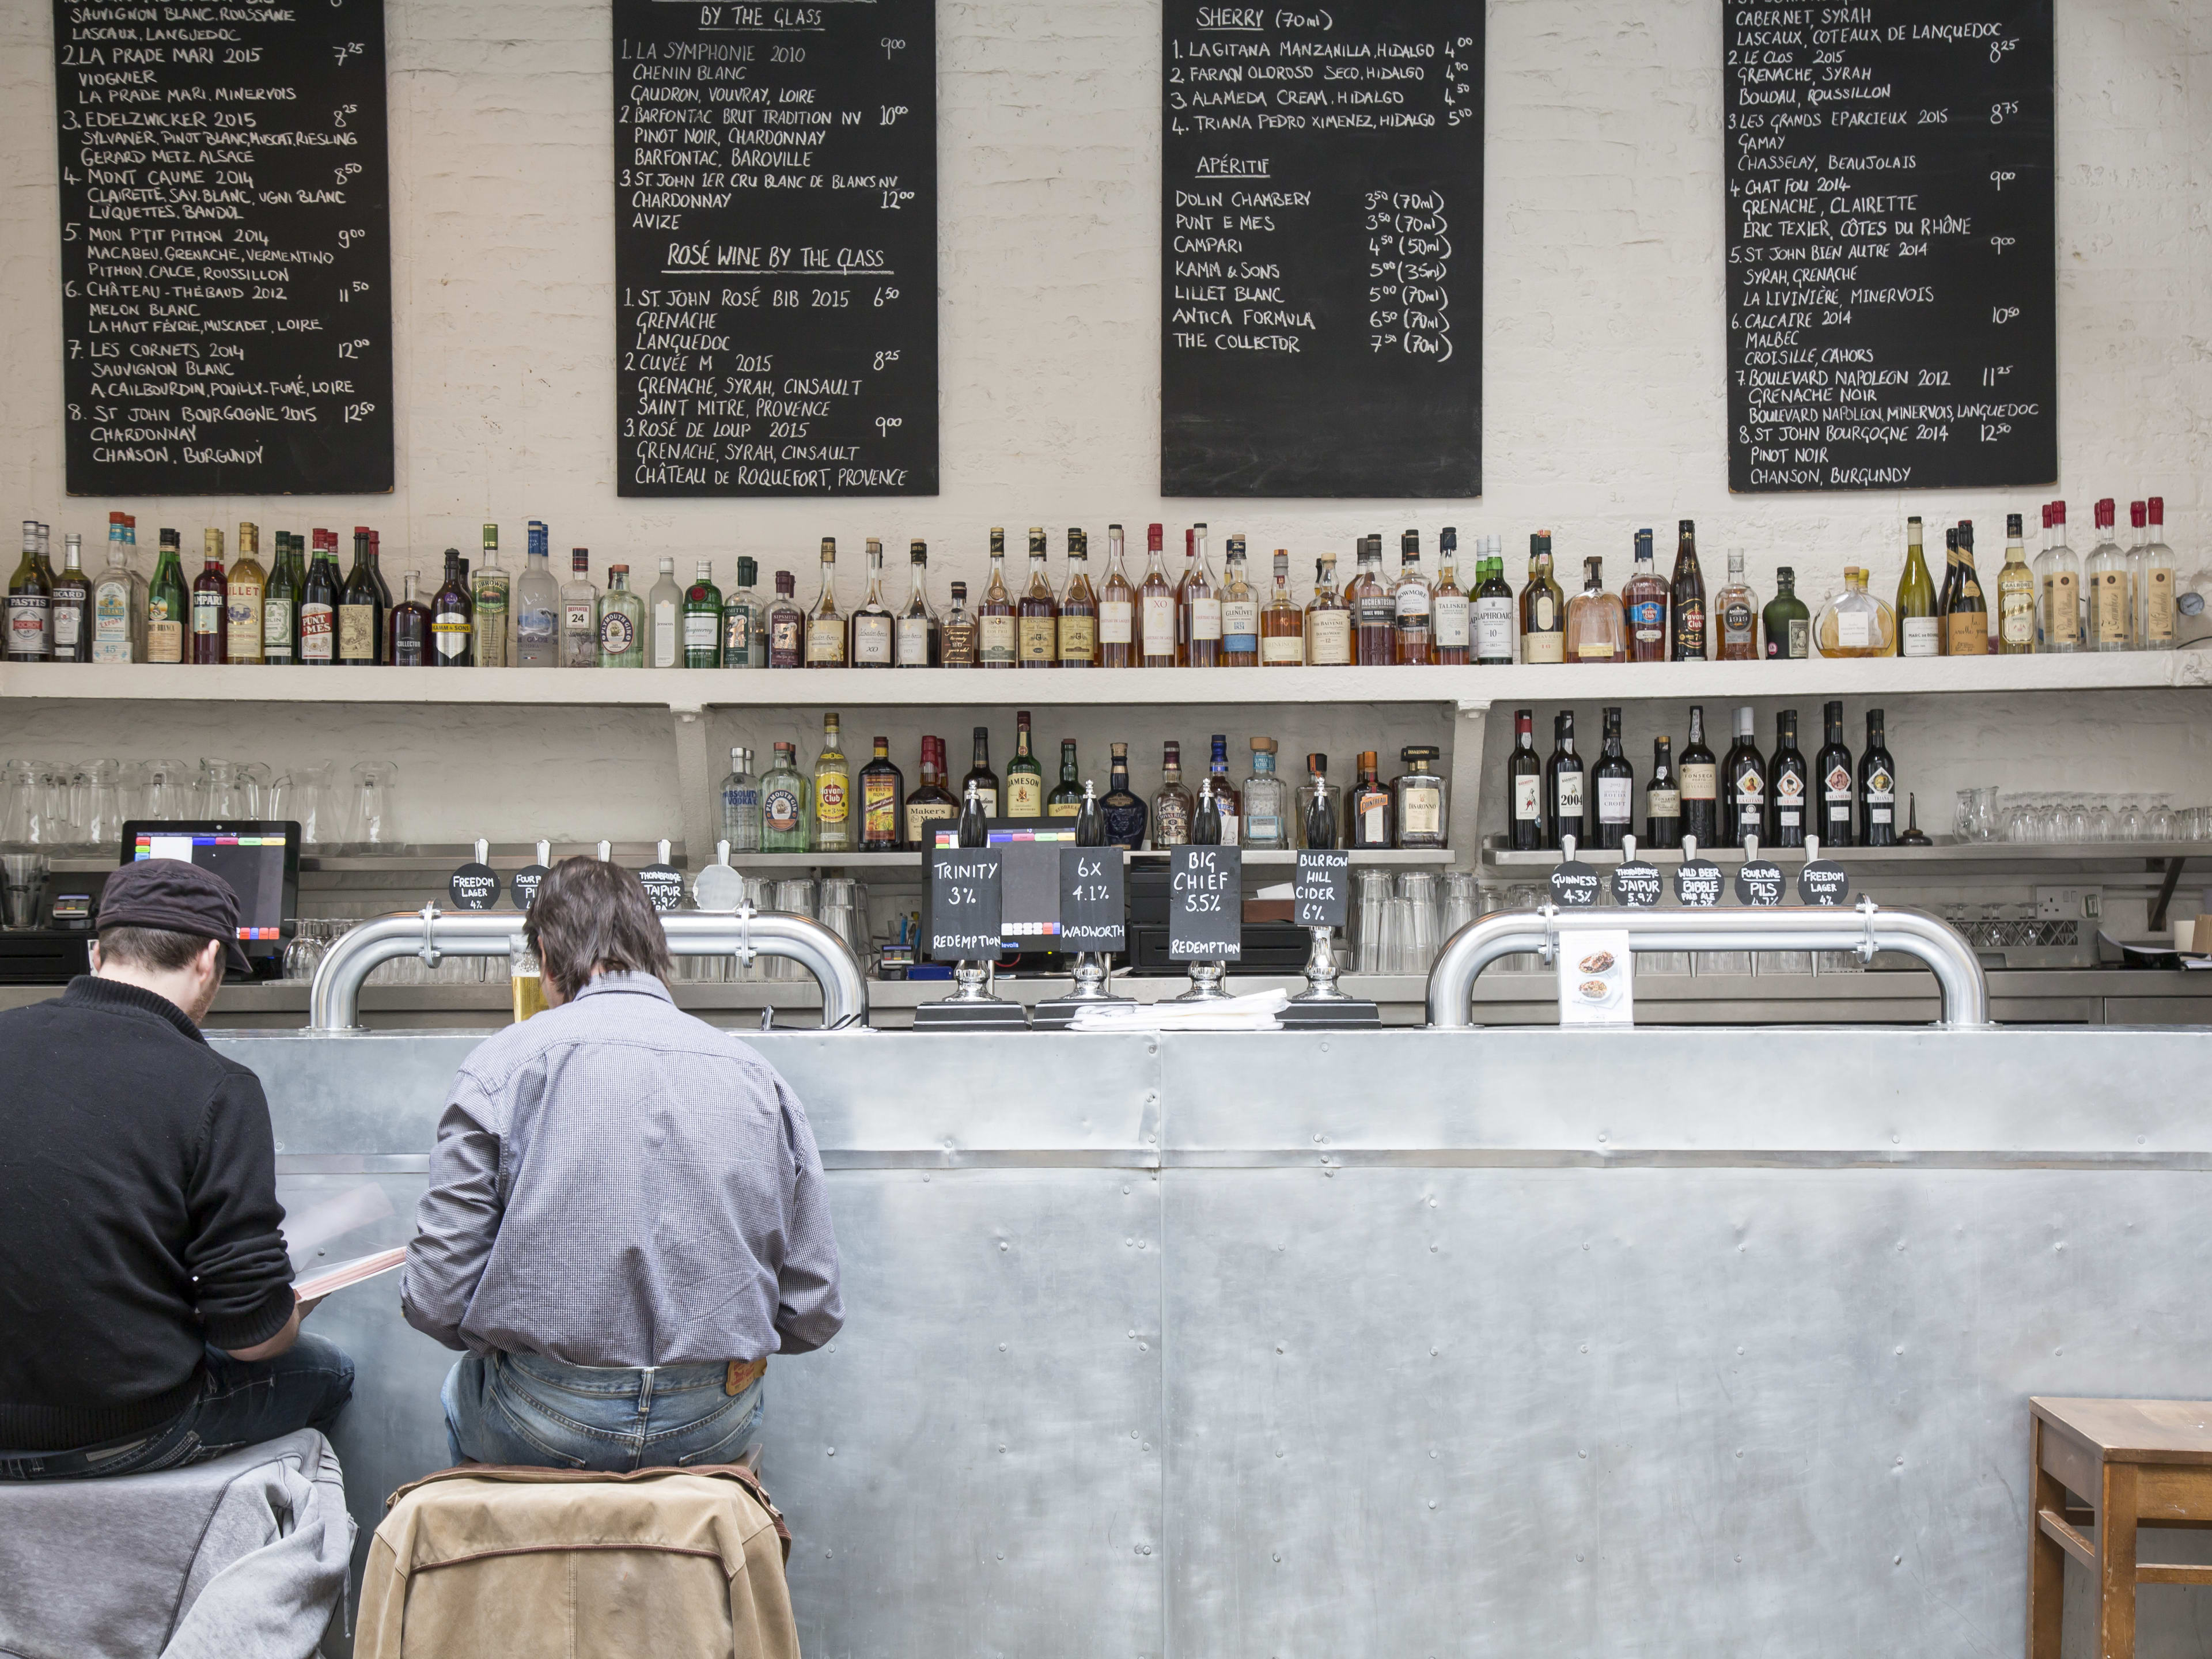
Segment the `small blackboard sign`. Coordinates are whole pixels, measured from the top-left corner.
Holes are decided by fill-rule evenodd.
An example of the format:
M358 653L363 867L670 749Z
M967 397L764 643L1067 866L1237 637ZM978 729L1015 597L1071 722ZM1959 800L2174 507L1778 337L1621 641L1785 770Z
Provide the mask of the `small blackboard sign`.
M637 875L657 913L665 914L679 908L685 891L682 874L669 865L657 863L640 869Z
M449 881L449 894L455 908L474 911L489 910L500 896L501 883L495 872L483 863L472 861L458 867Z
M1801 902L1807 905L1832 908L1844 904L1850 892L1849 872L1843 866L1826 860L1808 861L1802 868L1798 878L1798 895Z
M1001 854L998 848L933 848L929 854L929 906L927 955L935 961L969 961L995 959L1000 951L1002 919Z
M1347 926L1350 854L1342 850L1308 849L1298 851L1294 892L1295 920L1298 926L1340 929Z
M1677 903L1688 908L1713 908L1718 906L1723 888L1723 874L1717 865L1705 860L1692 859L1685 861L1675 872L1674 884Z
M1564 860L1551 872L1549 882L1553 902L1562 908L1593 908L1598 902L1601 880L1595 868L1577 860Z
M544 864L532 864L516 872L510 880L509 890L513 903L517 910L526 912L533 901L542 882L550 872Z
M1785 890L1785 877L1778 866L1761 859L1745 861L1738 872L1734 884L1738 901L1746 906L1769 908L1780 905Z
M1242 936L1241 848L1226 846L1184 846L1173 848L1169 915L1170 960L1236 962L1241 958Z
M1118 847L1063 848L1060 854L1060 945L1063 951L1114 951L1126 949L1127 909L1123 849Z
M1612 897L1615 904L1627 908L1652 908L1658 905L1662 890L1661 872L1650 863L1640 860L1625 861L1613 872L1611 878Z

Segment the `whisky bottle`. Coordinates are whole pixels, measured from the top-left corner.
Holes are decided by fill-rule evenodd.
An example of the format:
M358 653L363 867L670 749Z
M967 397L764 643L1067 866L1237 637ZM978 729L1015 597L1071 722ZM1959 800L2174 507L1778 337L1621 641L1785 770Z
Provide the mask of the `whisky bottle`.
M658 559L657 580L644 599L643 620L640 635L641 652L645 664L656 668L672 669L683 663L683 592L674 578L675 561L672 556Z
M1273 557L1273 589L1261 618L1261 660L1263 666L1302 665L1305 659L1304 645L1305 617L1291 594L1288 575L1289 561L1286 550L1278 549Z
M337 534L332 530L314 530L313 558L301 593L298 656L301 665L327 666L337 662L343 586L336 567ZM149 622L149 660L154 629L163 624ZM162 557L168 560L172 549L165 542Z
M1713 602L1718 620L1719 650L1718 659L1726 661L1754 660L1759 656L1758 633L1759 607L1755 593L1745 580L1745 553L1742 548L1726 549L1728 580Z
M1207 526L1199 522L1187 532L1185 571L1177 588L1180 664L1189 666L1208 667L1219 665L1222 635L1221 601L1206 556Z
M528 521L525 570L515 584L514 608L515 621L514 658L516 665L526 667L556 667L562 663L562 624L563 608L558 585L549 568L550 529L542 520ZM317 532L319 548L323 532ZM303 616L302 634L305 637L306 623Z
M1181 782L1180 744L1173 739L1164 743L1162 787L1152 797L1152 846L1158 849L1189 843L1194 802L1192 794Z
M1694 520L1685 519L1679 523L1678 551L1670 586L1669 661L1706 660L1707 640L1705 592L1696 548Z
M1395 597L1381 579L1381 537L1377 535L1360 538L1355 576L1345 594L1352 611L1355 659L1360 665L1387 665L1395 661Z
M1030 712L1022 709L1017 715L1017 746L1006 774L1005 819L1026 822L1043 817L1045 791L1042 768L1032 751L1032 730Z
M426 659L428 665L451 667L475 666L476 617L461 568L463 558L457 548L445 551L443 580L429 605L429 652Z
M775 763L761 781L763 822L762 849L769 852L801 852L811 850L811 786L795 764L795 744L778 741L773 744Z
M586 548L572 549L572 580L561 589L562 610L562 665L570 668L596 668L599 661L599 592L589 578L589 553ZM346 653L345 613L341 611L341 660L353 660ZM352 576L348 577L348 610L352 608L356 588ZM356 531L357 545L362 532Z
M936 844L937 827L957 821L961 804L944 784L947 769L944 739L933 735L922 738L919 787L907 797L905 807L905 837L909 847L926 852Z
M2033 652L2035 641L2036 585L2033 573L2025 560L2022 516L2016 514L2008 514L2006 557L1998 576L1998 650L2001 654L2027 654Z
M54 662L83 662L90 660L90 617L91 585L82 569L82 538L75 533L64 537L64 564L51 583L51 623Z
M2039 584L2038 651L2045 653L2070 653L2081 650L2081 574L2078 561L2065 540L2066 507L2063 501L2056 501L2048 507L2051 544L2039 556L2034 568Z
M773 669L797 669L805 665L807 635L807 615L795 601L795 577L793 572L778 570L774 580L775 597L766 615L768 665Z
M1797 745L1797 714L1793 708L1778 712L1778 746L1768 763L1769 799L1766 812L1765 844L1777 848L1802 848L1805 842L1807 814L1811 791L1810 771Z
M1681 836L1694 837L1701 848L1711 848L1720 843L1719 767L1705 740L1702 705L1692 705L1689 712L1688 731L1679 768L1681 784Z
M1163 562L1164 526L1157 522L1148 526L1148 565L1138 594L1139 647L1143 667L1171 667L1177 665L1179 623L1175 590L1165 574Z
M964 802L971 794L979 795L986 817L1000 817L1000 780L988 762L988 731L987 726L978 726L973 728L973 764L963 779L960 793Z
M1776 570L1777 593L1762 614L1765 657L1770 659L1804 659L1809 655L1811 629L1810 611L1795 592L1795 568L1784 564Z
M180 664L187 658L186 642L191 617L191 599L181 575L179 532L168 527L159 530L157 564L148 590L147 661L156 664ZM14 588L11 584L9 658L15 661Z
M1575 748L1573 711L1563 709L1555 715L1555 750L1546 763L1547 848L1562 851L1562 836L1575 836L1578 845L1587 844L1585 768Z
M684 592L683 621L683 665L688 669L721 667L721 637L723 621L723 596L712 580L712 560L700 559L695 563L695 580Z
M1109 789L1099 804L1104 823L1105 842L1134 851L1145 845L1149 823L1149 811L1144 800L1131 790L1126 741L1110 744Z
M1666 661L1668 654L1668 584L1656 573L1653 532L1647 528L1636 531L1633 542L1633 569L1623 592L1628 661L1642 663Z
M645 623L643 599L630 589L629 583L629 567L624 562L608 566L608 586L598 600L600 668L639 668L645 664Z
M1082 529L1072 526L1067 532L1068 574L1058 606L1056 662L1063 668L1086 668L1099 665L1099 603L1087 574L1087 537Z
M1590 791L1595 808L1592 844L1601 849L1620 850L1626 837L1633 832L1635 795L1632 765L1626 760L1622 744L1620 708L1610 705L1602 710L1601 752L1590 771Z
M927 597L927 544L917 538L910 543L911 590L908 600L898 619L896 637L896 666L902 668L937 667L941 662L939 622Z
M469 582L474 625L473 653L477 666L505 667L511 664L508 635L511 610L511 585L508 573L499 564L499 531L495 522L482 526L482 558L470 574Z
M418 666L427 665L431 650L429 609L417 597L418 575L414 571L403 572L402 599L393 608L391 622L393 665Z
M1348 602L1336 591L1334 556L1323 556L1317 559L1314 595L1304 610L1306 663L1314 665L1348 665L1352 660L1352 621Z
M1225 545L1225 564L1220 595L1221 619L1221 665L1234 667L1259 665L1261 608L1257 592L1249 584L1245 538L1240 535L1229 538Z
M1483 562L1482 573L1473 598L1474 649L1478 665L1510 665L1515 659L1516 606L1513 592L1504 578L1502 558L1492 556Z
M1109 526L1109 563L1099 601L1097 662L1106 668L1122 668L1138 665L1136 624L1137 593L1124 568L1124 532L1121 524Z
M7 659L12 664L50 661L52 653L52 587L39 562L37 521L27 520L23 524L23 556L11 580L7 597L8 635Z
M1469 662L1471 644L1471 599L1456 584L1457 536L1455 527L1446 526L1440 531L1438 544L1439 577L1431 595L1432 661L1442 665L1462 665Z
M1018 665L1018 611L1005 572L1006 549L1004 527L993 526L989 532L989 562L987 585L976 608L977 637L977 665L992 670L1012 670Z
M887 852L899 849L902 841L903 777L889 756L889 738L881 735L873 738L873 756L860 774L861 830L860 845L863 850Z
M1048 538L1042 527L1033 526L1029 530L1027 583L1017 606L1017 662L1022 669L1049 669L1056 665L1058 606L1048 574Z
M1506 764L1509 809L1507 846L1513 851L1540 850L1547 840L1546 767L1533 742L1533 709L1521 708L1515 711L1516 742Z
M1559 664L1565 660L1566 621L1564 595L1553 576L1552 566L1552 538L1548 532L1531 534L1528 578L1521 597L1521 660L1528 664Z
M1923 521L1918 516L1908 518L1906 561L1897 591L1895 614L1897 623L1897 654L1902 657L1932 657L1939 654L1941 629L1935 586L1926 566L1923 547Z
M1673 764L1670 738L1662 735L1655 738L1653 770L1644 793L1645 810L1644 837L1646 848L1675 848L1680 846L1682 836L1680 781Z
M1867 712L1867 747L1859 762L1860 843L1870 848L1899 844L1894 808L1897 783L1894 764L1886 747L1884 710L1874 708Z
M1431 589L1421 571L1419 532L1409 528L1401 534L1400 574L1394 591L1396 661L1401 665L1427 665L1431 660L1435 644Z
M1078 817L1087 794L1079 775L1077 741L1070 738L1061 742L1059 781L1045 801L1046 817L1056 818Z
M1823 706L1824 743L1813 767L1821 800L1819 836L1823 848L1851 847L1855 842L1855 771L1853 757L1844 738L1844 704L1839 701L1829 701Z
M1742 848L1747 836L1765 834L1767 788L1766 763L1755 742L1754 710L1747 706L1737 708L1735 719L1735 741L1726 757L1723 769L1722 836L1729 846Z
M817 600L806 616L805 629L805 665L809 667L838 667L846 665L846 621L838 606L835 589L836 542L833 538L823 538L821 544L821 590Z
M880 539L870 538L865 543L868 583L866 597L850 617L847 658L853 667L888 669L894 666L895 619L883 597L884 553Z
M974 667L979 665L980 632L976 617L966 607L967 586L963 581L955 581L950 586L951 605L939 630L943 667Z
M851 818L852 793L848 759L842 748L839 715L834 713L824 713L823 745L815 764L813 781L813 852L842 852L851 851L854 843Z
M192 586L192 662L204 665L220 665L227 661L228 584L224 563L223 533L220 529L204 529L204 569ZM49 630L44 635L45 657L51 657L50 614ZM50 599L51 582L41 574L40 579Z

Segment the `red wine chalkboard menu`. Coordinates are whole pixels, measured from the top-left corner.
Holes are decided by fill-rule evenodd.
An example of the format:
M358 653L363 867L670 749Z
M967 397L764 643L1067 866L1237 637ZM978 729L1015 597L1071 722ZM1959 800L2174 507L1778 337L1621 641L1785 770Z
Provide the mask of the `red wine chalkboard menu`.
M1484 72L1483 8L1457 0L1393 0L1291 9L1165 1L1162 212L1162 492L1169 496L1468 497L1480 492Z
M617 491L630 496L814 496L935 495L939 482L934 14L930 0L828 0L817 4L700 4L690 0L614 0Z
M393 447L389 198L382 0L312 0L311 4L138 4L54 3L60 196L67 490L75 495L358 494L392 489Z
M2057 476L2052 0L1864 0L1835 7L1724 9L1730 489L1747 492L1993 487L2051 483Z

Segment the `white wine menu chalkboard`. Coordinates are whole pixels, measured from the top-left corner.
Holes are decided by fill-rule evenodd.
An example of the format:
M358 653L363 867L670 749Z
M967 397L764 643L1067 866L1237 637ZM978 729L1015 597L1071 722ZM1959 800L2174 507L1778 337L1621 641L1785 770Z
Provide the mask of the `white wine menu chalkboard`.
M382 0L313 0L313 3L125 4L54 3L67 490L75 495L358 494L392 489L393 439L388 161Z

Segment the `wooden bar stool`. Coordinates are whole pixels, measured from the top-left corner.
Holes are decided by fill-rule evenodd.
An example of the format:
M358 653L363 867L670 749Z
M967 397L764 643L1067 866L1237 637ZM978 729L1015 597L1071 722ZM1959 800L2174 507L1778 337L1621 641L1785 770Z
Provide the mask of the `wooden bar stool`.
M2212 1402L2136 1400L2033 1398L2031 1441L2033 1495L2028 1599L2028 1659L2060 1659L2064 1557L2070 1554L2088 1569L2099 1585L2099 1659L2133 1659L2136 1649L2136 1586L2153 1583L2212 1586L2212 1565L2138 1563L2138 1527L2212 1528ZM2080 1528L2094 1521L2094 1543ZM2087 1501L2087 1507L2069 1501L2069 1492Z

